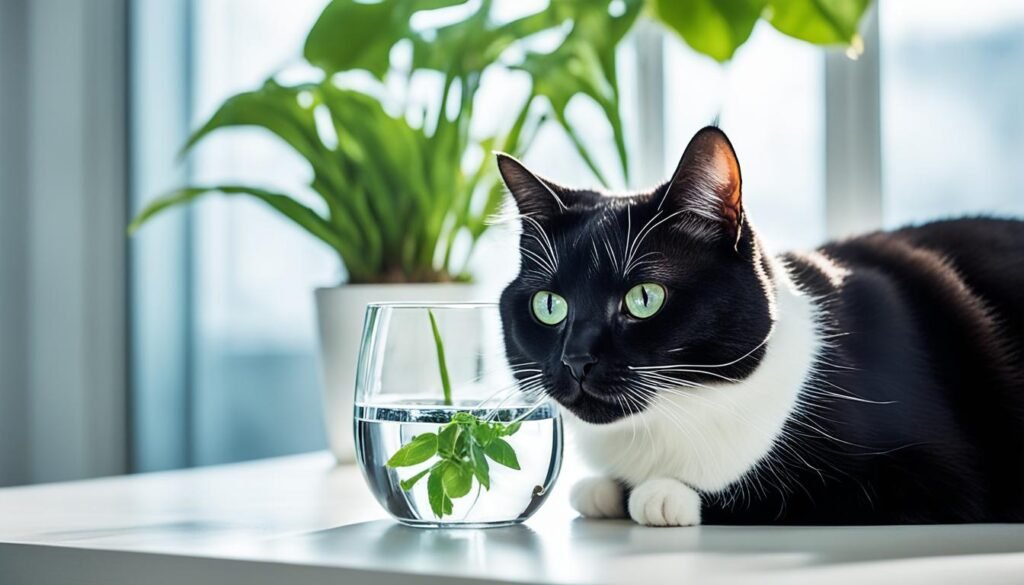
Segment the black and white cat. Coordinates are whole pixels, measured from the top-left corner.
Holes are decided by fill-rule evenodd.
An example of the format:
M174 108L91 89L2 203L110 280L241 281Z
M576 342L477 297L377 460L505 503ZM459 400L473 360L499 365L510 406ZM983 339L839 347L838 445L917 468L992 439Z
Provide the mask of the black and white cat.
M533 174L513 158L499 154L498 166L522 217L521 272L502 294L501 307L508 360L542 374L547 392L562 405L583 457L604 476L582 481L572 489L571 504L585 517L628 517L645 525L744 524L848 524L1024 521L1024 221L985 219L946 221L848 239L807 252L767 256L742 206L740 169L732 146L720 129L709 127L694 135L670 181L650 192L618 196L564 188Z

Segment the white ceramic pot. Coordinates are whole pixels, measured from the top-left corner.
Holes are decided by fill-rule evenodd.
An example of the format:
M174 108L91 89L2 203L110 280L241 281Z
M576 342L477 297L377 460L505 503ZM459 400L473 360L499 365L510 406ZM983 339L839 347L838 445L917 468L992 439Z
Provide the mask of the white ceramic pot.
M356 368L366 304L372 302L392 302L397 301L418 302L479 300L474 297L475 288L471 285L446 283L442 284L406 284L350 285L328 288L319 288L315 292L319 332L324 414L331 452L341 464L355 461L353 428L354 390Z

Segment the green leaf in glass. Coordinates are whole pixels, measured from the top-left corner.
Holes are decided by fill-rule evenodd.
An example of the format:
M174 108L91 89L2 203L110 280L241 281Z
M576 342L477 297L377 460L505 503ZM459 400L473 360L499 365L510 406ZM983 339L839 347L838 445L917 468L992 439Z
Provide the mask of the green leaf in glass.
M431 433L425 433L415 437L414 439L402 447L387 461L386 465L393 468L410 466L425 462L435 455L438 451L439 444L438 435Z
M452 499L460 498L468 494L472 487L472 482L473 474L471 469L466 463L461 464L449 464L445 470L442 479L442 483L446 496Z
M486 455L496 462L512 469L519 470L520 466L515 452L511 445L501 438L495 438L489 443L485 449Z

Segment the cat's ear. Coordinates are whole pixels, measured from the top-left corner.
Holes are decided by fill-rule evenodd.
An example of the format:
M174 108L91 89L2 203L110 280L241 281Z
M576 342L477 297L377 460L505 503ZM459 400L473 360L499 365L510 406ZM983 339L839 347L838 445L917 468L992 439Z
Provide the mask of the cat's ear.
M742 183L739 165L735 151L725 133L716 127L708 126L697 132L688 145L671 179L667 184L659 204L659 210L684 212L689 212L724 229L724 233L737 242L742 228L743 214L741 190Z
M565 210L564 190L553 183L538 176L525 167L521 162L509 155L502 153L496 153L498 168L504 182L513 197L520 214L527 215L539 220L548 219Z

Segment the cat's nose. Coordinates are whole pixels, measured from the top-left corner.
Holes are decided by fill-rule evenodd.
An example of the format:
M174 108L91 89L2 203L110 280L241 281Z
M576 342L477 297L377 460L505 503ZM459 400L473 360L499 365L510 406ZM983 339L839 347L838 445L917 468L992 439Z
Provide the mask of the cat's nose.
M568 368L573 378L578 382L582 382L584 378L588 375L597 361L596 357L589 354L580 354L582 355L563 356L562 361L563 365Z

